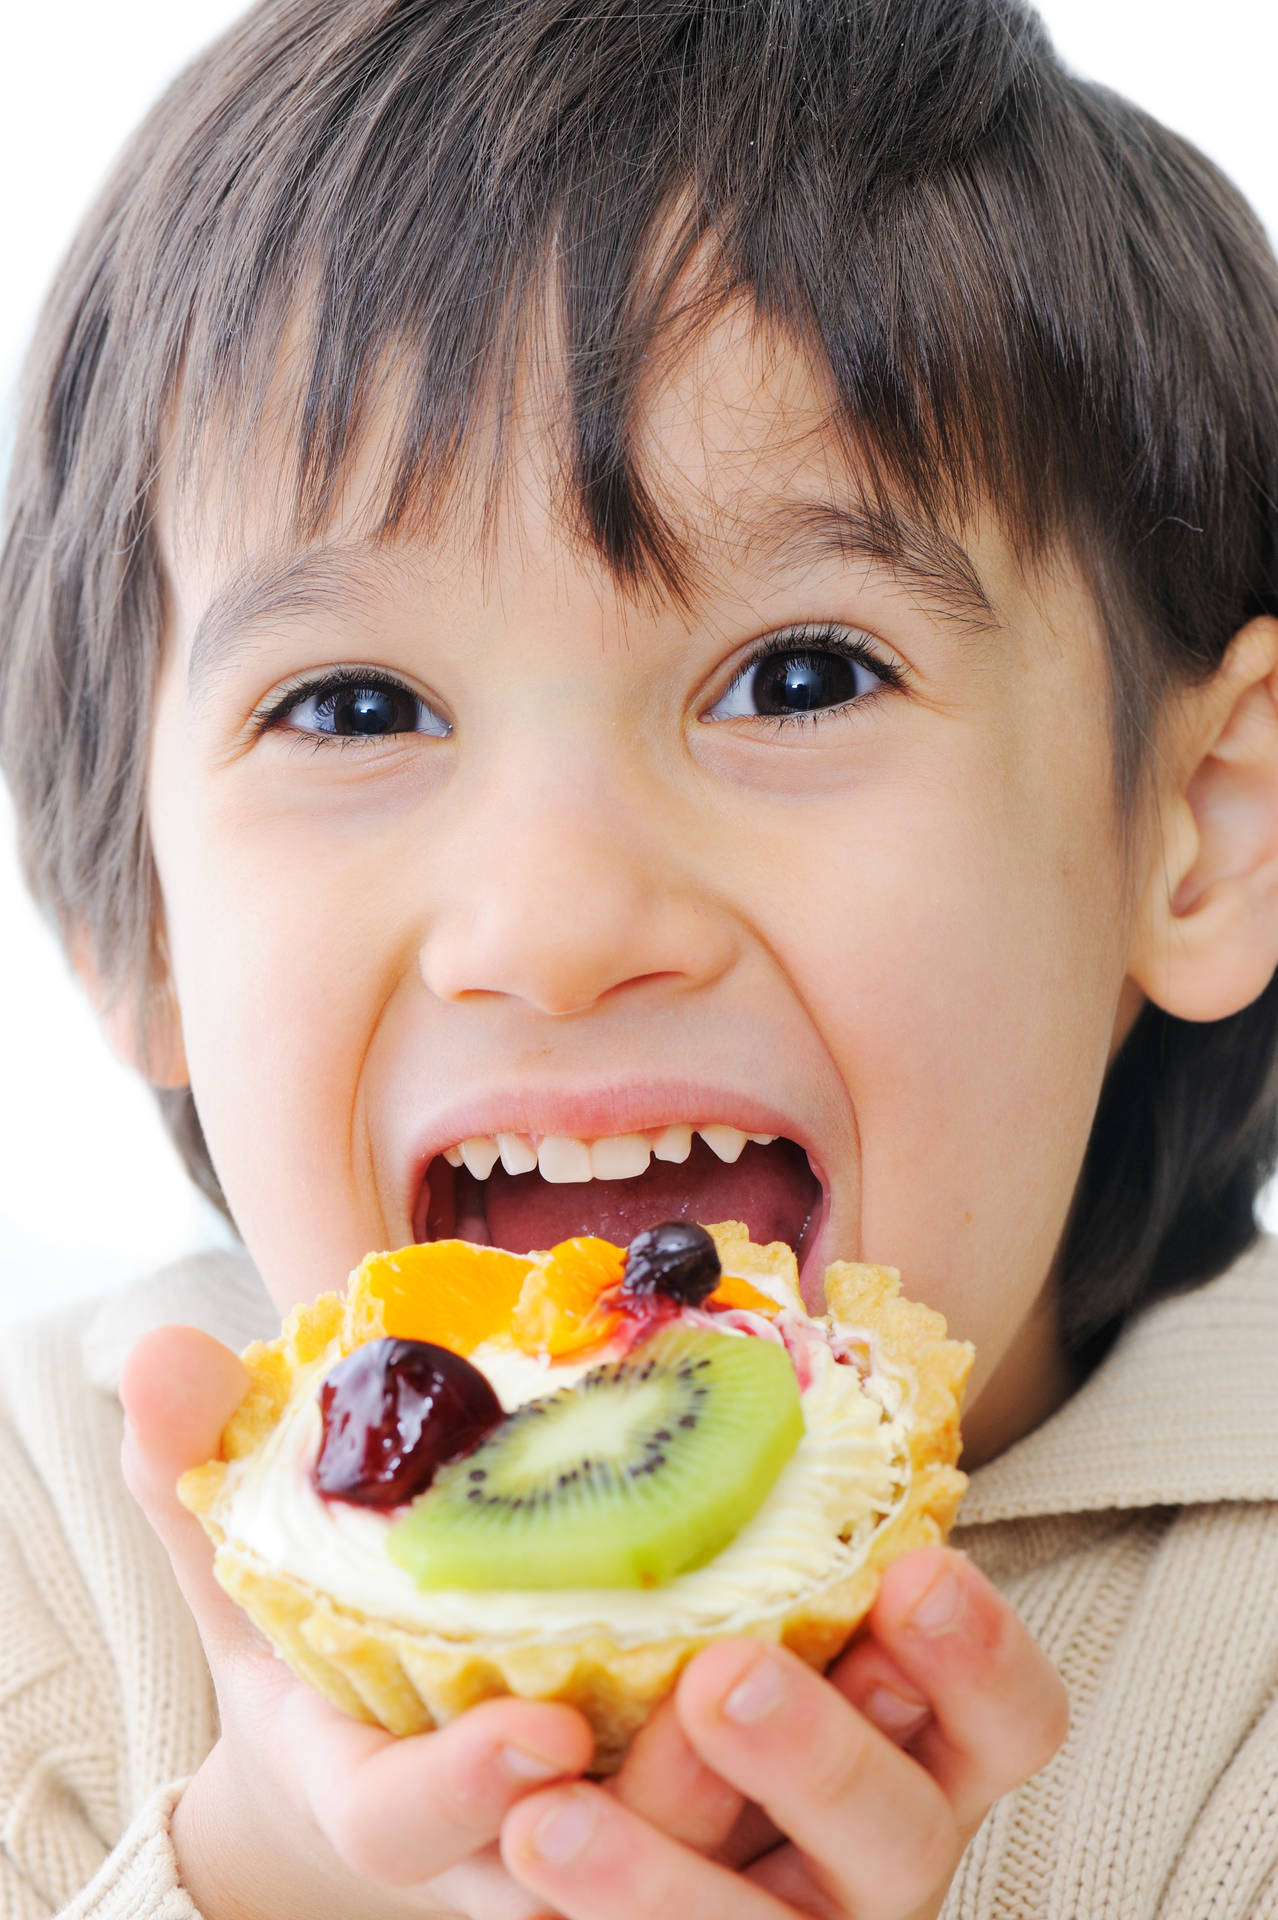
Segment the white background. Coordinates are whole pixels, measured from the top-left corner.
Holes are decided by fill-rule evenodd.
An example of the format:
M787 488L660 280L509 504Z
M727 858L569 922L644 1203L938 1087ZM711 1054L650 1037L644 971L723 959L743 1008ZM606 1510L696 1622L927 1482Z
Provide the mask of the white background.
M0 1006L4 1023L0 1091L0 1322L101 1288L223 1233L215 1219L188 1187L144 1089L111 1059L52 942L22 893L11 851L11 825L0 790ZM0 450L8 444L13 383L41 292L77 219L118 146L168 77L241 10L225 0L69 0L41 8L6 0L0 23L0 255ZM1273 79L1278 59L1278 9L1273 0L1050 0L1041 8L1064 56L1079 70L1124 92L1197 142L1238 182L1278 236L1278 163L1274 138Z

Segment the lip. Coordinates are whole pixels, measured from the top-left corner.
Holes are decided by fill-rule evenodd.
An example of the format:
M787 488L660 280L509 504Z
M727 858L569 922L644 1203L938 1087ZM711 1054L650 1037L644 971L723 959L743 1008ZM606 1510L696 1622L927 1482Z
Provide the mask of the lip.
M654 1132L669 1124L728 1124L746 1132L770 1133L790 1139L803 1149L822 1191L821 1210L808 1242L802 1269L806 1275L823 1256L831 1205L831 1185L822 1158L806 1125L794 1115L738 1089L674 1079L590 1088L493 1089L476 1093L437 1114L409 1146L403 1197L405 1217L412 1222L429 1163L449 1146L469 1137L507 1132L591 1139L636 1132Z

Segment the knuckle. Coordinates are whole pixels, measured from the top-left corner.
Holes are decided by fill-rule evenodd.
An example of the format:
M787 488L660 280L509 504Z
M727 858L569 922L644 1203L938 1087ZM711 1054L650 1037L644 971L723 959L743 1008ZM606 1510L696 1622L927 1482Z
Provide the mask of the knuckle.
M688 1889L680 1874L668 1871L657 1871L634 1877L639 1894L639 1904L634 1908L639 1920L669 1920L672 1915L686 1914L688 1910Z
M918 1820L912 1842L912 1866L920 1884L929 1890L948 1881L962 1846L962 1839L952 1807L938 1791L935 1799L929 1799Z
M1001 1748L1008 1768L1015 1767L1015 1784L1027 1778L1046 1764L1062 1745L1069 1731L1070 1709L1067 1692L1058 1674L1036 1646L1033 1663L1027 1672L1023 1667L1017 1688L1015 1710L1009 1711Z
M205 1582L197 1586L188 1581L186 1593L219 1694L227 1694L256 1717L273 1713L283 1697L299 1684L287 1662L279 1656L259 1628L217 1589Z
M371 1830L362 1807L338 1797L326 1809L322 1829L333 1851L350 1870L362 1879L377 1883L386 1883L394 1878L394 1864L388 1857L384 1834Z
M1070 1728L1070 1705L1064 1686L1053 1673L1053 1686L1039 1725L1037 1743L1032 1749L1032 1762L1029 1772L1036 1772L1050 1761L1065 1742Z
M951 1880L965 1840L948 1800L937 1790L907 1812L885 1811L876 1841L872 1868L863 1856L858 1866L861 1874L872 1873L877 1911L896 1913L915 1912Z
M245 1727L250 1738L263 1744L263 1751L269 1752L279 1722L281 1707L300 1684L281 1660L277 1660L266 1641L257 1644L246 1637L205 1631L202 1637L223 1716Z
M388 1809L366 1775L359 1769L347 1777L343 1787L327 1795L321 1825L334 1851L350 1870L365 1881L390 1887L425 1877L435 1862L430 1859L426 1826L410 1829L388 1817Z
M809 1796L819 1804L835 1807L857 1793L865 1778L870 1745L868 1731L853 1722L851 1726L843 1728L836 1739L826 1741L810 1750L806 1769Z
M951 1801L928 1775L920 1773L908 1797L886 1809L880 1840L878 1887L886 1902L909 1907L949 1880L962 1847L962 1837ZM840 1739L822 1753L813 1755L812 1769L805 1784L805 1797L826 1808L845 1808L861 1795L883 1807L884 1782L874 1779L878 1747L866 1729Z
M166 1522L169 1517L156 1481L156 1473L152 1463L131 1435L127 1435L121 1445L120 1454L121 1475L128 1492L150 1525L168 1549Z
M1063 1744L1069 1731L1070 1713L1068 1697L1063 1686L1053 1673L1053 1684L1047 1696L1031 1709L1006 1722L1000 1739L988 1747L984 1768L990 1800L1021 1785L1036 1774L1052 1760Z
M340 1786L325 1792L321 1825L342 1861L362 1878L386 1886L400 1886L426 1879L453 1859L494 1838L497 1825L482 1782L464 1760L456 1766L430 1766L431 1754L426 1746L404 1743L373 1755L371 1762L348 1770Z
M492 1789L487 1779L477 1779L474 1768L464 1762L455 1768L448 1769L436 1785L433 1800L439 1816L450 1829L467 1833L486 1834L491 1821Z

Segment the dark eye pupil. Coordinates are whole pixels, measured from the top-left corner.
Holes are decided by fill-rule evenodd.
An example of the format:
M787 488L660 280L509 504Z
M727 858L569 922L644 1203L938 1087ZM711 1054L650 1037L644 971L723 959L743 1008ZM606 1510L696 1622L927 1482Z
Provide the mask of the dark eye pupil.
M332 731L339 735L376 736L415 730L416 702L406 691L387 686L346 687L331 698Z
M757 711L764 715L782 715L837 706L855 698L857 687L856 666L852 660L833 652L807 651L772 656L757 667L754 678L753 693Z

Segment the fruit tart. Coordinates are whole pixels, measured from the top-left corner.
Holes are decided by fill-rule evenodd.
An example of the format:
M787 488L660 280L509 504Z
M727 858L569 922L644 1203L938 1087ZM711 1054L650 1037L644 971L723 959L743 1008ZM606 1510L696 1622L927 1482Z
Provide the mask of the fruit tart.
M178 1493L216 1542L215 1574L296 1673L349 1713L403 1735L430 1728L495 1693L572 1703L594 1726L597 1770L608 1771L689 1658L711 1639L748 1634L783 1643L820 1669L841 1650L871 1605L883 1566L902 1551L945 1538L966 1482L957 1469L959 1402L973 1352L948 1338L939 1314L901 1298L895 1270L840 1262L826 1271L824 1315L804 1311L791 1249L751 1244L744 1226L669 1222L640 1233L626 1249L586 1236L527 1257L447 1239L367 1257L341 1294L293 1310L277 1340L246 1349L252 1387L222 1436L219 1458L184 1474Z

